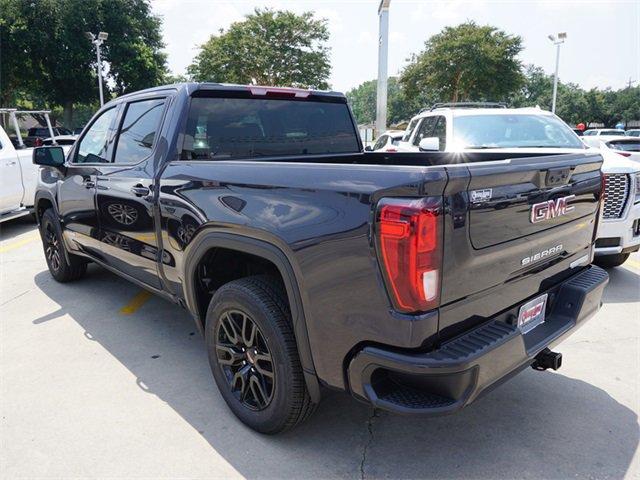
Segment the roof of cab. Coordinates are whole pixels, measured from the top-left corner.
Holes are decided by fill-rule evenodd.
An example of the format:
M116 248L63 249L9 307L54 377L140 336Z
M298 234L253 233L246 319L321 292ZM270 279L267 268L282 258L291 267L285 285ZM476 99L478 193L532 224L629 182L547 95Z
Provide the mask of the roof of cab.
M296 92L305 93L312 96L320 96L346 99L343 93L334 91L305 89L292 87L278 87L216 83L205 82L201 83L195 82L186 82L154 87L129 93L112 100L116 102L140 95L145 95L150 93L171 90L180 91L185 89L190 96L197 91L236 91L245 92L254 90L272 90L278 92Z

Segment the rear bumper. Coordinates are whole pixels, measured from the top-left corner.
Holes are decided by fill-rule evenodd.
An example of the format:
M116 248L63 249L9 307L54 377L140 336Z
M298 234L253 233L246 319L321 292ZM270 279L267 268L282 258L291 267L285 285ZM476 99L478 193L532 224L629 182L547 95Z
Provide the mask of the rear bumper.
M405 353L372 346L365 347L354 356L348 367L348 377L352 393L359 399L370 402L376 407L400 413L434 415L451 413L469 404L480 395L528 366L534 361L534 357L545 348L554 346L573 332L576 328L599 310L603 291L608 281L608 274L597 266L591 266L547 292L553 300L549 302L545 322L524 335L514 325L494 319L469 332L444 344L437 350L426 353Z

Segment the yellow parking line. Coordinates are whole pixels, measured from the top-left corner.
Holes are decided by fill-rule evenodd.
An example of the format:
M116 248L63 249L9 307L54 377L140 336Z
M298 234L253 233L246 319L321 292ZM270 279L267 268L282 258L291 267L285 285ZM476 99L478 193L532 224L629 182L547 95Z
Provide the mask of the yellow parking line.
M629 265L638 269L640 269L640 261L638 261L634 259L628 259L625 263Z
M15 242L0 246L0 253L3 253L17 249L26 245L34 241L39 239L39 234L34 235Z
M143 290L138 293L130 300L128 304L121 308L119 312L124 315L130 315L135 313L138 309L144 305L149 298L151 298L152 294L145 290Z

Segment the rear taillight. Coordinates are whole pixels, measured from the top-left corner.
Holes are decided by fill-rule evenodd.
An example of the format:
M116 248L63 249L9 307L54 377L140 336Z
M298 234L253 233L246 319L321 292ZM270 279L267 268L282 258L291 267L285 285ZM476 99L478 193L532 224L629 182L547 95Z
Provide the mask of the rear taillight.
M442 255L441 226L441 216L442 204L439 196L420 199L384 199L379 203L377 221L377 235L379 254L387 287L396 309L405 312L425 311L437 306L439 302Z
M622 156L625 157L630 157L631 155L631 153L627 152L626 152L619 151L615 152Z
M43 146L43 141L40 137L36 137L34 142L34 146L37 147Z
M384 151L393 153L397 152L397 149L393 148L388 148Z

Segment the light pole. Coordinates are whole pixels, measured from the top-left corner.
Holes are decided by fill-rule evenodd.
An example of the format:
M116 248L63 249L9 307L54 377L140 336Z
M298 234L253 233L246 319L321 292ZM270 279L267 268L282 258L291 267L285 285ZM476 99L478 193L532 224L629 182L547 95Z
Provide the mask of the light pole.
M376 136L380 135L386 130L387 116L387 85L388 41L389 6L391 0L381 0L378 10L379 18L379 43L377 93L376 118Z
M103 89L102 82L102 68L100 50L101 45L107 40L108 36L108 32L100 32L96 37L93 33L89 32L85 32L85 35L90 42L96 47L97 61L97 68L100 103L101 107L104 103Z
M557 92L558 76L559 64L560 48L561 44L563 44L567 37L566 32L562 32L557 34L557 38L553 35L548 35L549 40L553 42L554 45L556 45L556 59L554 79L553 93L552 102L552 113L555 113L556 107Z

